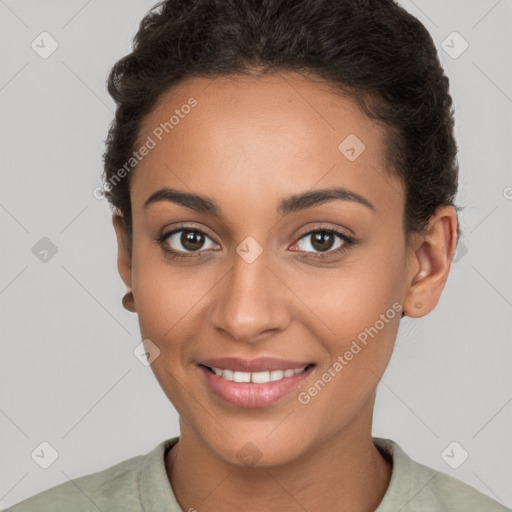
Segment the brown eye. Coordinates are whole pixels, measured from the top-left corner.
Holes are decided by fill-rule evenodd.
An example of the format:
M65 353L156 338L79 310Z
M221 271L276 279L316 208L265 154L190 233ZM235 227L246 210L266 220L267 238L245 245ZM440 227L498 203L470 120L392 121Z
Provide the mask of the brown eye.
M295 246L298 247L297 252L303 253L304 251L305 255L299 254L300 257L319 260L338 257L356 245L356 241L333 228L318 228L302 235ZM339 239L338 243L335 239Z
M334 248L333 245L335 244L336 238L342 238L344 243L346 237L332 230L317 230L303 235L298 243L299 243L303 240L311 239L309 243L304 243L302 250L306 251L312 247L314 251L325 252L334 249L336 249L342 245L342 240Z
M183 230L180 238L180 242L185 249L191 251L199 250L204 245L205 237L203 233L197 231Z
M325 232L317 232L312 235L312 240L311 245L317 250L322 252L331 249L333 244L335 240L335 236L331 233Z
M180 229L176 229L163 235L157 240L162 246L165 251L178 257L182 256L186 257L199 255L209 249L219 248L204 232L198 229L186 228L181 227Z

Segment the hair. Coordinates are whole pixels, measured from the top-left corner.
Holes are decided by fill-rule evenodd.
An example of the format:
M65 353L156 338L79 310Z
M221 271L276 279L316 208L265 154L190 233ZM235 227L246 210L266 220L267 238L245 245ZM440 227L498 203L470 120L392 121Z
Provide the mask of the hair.
M132 158L142 121L157 103L162 94L185 78L237 75L258 76L288 71L316 77L336 91L353 99L367 116L384 126L386 159L389 175L400 178L405 190L404 232L422 232L439 205L452 205L457 213L460 208L454 205L458 184L457 146L453 135L454 119L448 79L441 66L433 40L422 23L392 0L168 0L156 4L141 21L133 42L133 51L115 63L108 76L108 90L116 104L116 112L108 133L104 156L104 196L123 217L131 254L132 234L132 216L130 196L130 175L120 181L116 174Z

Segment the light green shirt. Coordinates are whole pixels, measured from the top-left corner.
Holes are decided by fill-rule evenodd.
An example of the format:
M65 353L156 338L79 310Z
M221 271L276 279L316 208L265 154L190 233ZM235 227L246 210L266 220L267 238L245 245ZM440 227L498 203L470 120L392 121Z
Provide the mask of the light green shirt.
M179 436L161 442L150 453L133 457L103 470L62 483L27 499L10 508L12 512L183 512L175 497L167 476L164 461L165 453L179 440ZM511 512L506 507L470 486L442 472L437 471L414 461L392 440L374 437L372 442L382 451L390 455L393 461L393 469L389 486L376 512Z

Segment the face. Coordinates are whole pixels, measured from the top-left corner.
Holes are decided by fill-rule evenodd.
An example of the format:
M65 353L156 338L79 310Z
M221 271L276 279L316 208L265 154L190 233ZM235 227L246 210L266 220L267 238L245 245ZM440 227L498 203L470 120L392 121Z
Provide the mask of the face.
M133 224L133 250L131 264L120 246L119 268L125 283L132 288L142 336L151 357L158 354L151 366L160 385L180 415L181 426L223 460L242 465L245 450L254 450L253 463L270 465L291 461L341 432L357 432L369 429L376 387L391 355L400 320L400 313L413 269L403 230L405 194L400 182L390 176L385 159L384 133L347 98L335 94L319 83L291 73L263 78L235 77L188 79L166 93L141 125L137 147L152 146L130 178ZM272 383L231 383L229 372L219 376L201 366L201 362L226 357L252 361L263 357L280 359L273 368L309 366L292 377L275 372ZM120 222L116 223L118 241L123 238ZM227 370L232 362L215 362ZM256 368L264 380L264 368ZM236 377L245 381L248 373Z

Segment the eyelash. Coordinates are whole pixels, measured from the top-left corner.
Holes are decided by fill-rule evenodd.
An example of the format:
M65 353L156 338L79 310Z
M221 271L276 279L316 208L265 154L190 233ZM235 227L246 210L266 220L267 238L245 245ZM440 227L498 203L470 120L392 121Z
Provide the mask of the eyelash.
M312 230L308 231L299 236L297 242L310 235L318 233L327 233L337 235L345 242L337 249L324 252L312 253L305 251L296 251L300 253L305 252L314 256L303 256L301 253L300 256L307 259L320 260L329 259L335 256L339 256L349 250L357 244L357 242L343 233L331 227L326 227L320 226ZM169 248L165 245L166 240L173 234L185 231L200 233L210 238L203 230L190 226L181 226L171 231L164 233L155 240L162 248L166 252L167 256L173 259L203 258L206 251L199 251L187 253L183 253Z

